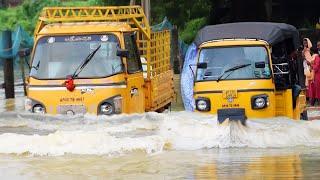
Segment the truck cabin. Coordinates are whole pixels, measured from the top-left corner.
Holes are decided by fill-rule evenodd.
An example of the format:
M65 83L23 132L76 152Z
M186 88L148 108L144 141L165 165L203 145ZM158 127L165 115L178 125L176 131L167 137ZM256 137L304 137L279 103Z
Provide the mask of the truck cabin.
M129 48L134 42L132 29L126 24L122 23L64 23L62 24L51 24L44 27L40 32L37 38L32 59L30 76L40 80L58 80L64 79L75 74L78 79L97 79L111 76L127 72L126 69L130 72L135 68L131 60L124 62L122 57L129 56L124 53L123 49L130 49L130 56L138 50L136 46ZM87 65L77 74L76 70L90 53L97 49L99 46L99 50L95 54ZM121 45L121 41L124 41L126 46ZM75 27L82 27L75 31ZM123 34L124 40L122 40L122 35ZM119 29L123 30L120 33Z

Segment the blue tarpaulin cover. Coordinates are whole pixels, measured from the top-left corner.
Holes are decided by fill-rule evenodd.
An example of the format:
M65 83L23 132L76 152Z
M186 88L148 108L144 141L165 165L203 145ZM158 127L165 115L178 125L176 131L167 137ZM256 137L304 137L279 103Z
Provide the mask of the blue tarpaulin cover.
M166 18L168 17L165 17L163 21L160 23L151 27L152 29L152 31L156 31L169 30L171 31L174 27L171 22ZM184 43L180 38L179 41L179 49L181 53L181 54L183 58L187 50L188 46L186 43Z
M193 71L194 73L196 68L195 65L196 63L197 47L194 43L189 46L185 56L185 59L181 75L181 94L184 106L186 111L194 111L195 107L195 104L193 96L193 90L194 78Z
M14 58L17 56L20 49L21 48L25 48L27 47L32 48L33 44L33 38L26 32L25 32L21 26L19 26L13 31L12 32L12 48L8 49L6 49L3 47L3 43L0 43L0 59ZM2 42L3 35L0 31L0 42Z

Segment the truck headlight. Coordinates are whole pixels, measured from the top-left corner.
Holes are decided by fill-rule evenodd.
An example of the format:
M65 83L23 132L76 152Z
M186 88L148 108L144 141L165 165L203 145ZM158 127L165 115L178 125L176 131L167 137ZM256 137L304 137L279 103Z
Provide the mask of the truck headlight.
M269 97L266 95L256 95L258 96L253 96L251 99L251 103L252 109L261 109L265 108L269 106Z
M32 112L35 113L40 114L44 114L45 113L45 109L41 104L37 104L32 107Z
M210 100L207 98L200 97L196 99L196 109L199 111L210 111Z
M41 102L28 98L26 98L25 101L25 110L30 112L40 114L44 114L46 111L45 107Z
M122 113L122 97L118 95L107 99L103 101L100 104L98 108L98 114L103 115L107 115L118 114Z
M104 115L110 115L114 113L114 109L112 105L110 103L106 102L100 105L100 113Z

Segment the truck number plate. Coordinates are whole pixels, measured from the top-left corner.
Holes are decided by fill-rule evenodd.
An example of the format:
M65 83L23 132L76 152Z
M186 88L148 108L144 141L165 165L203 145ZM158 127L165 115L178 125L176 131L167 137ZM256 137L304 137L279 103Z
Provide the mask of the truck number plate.
M58 115L59 114L67 114L68 112L72 112L74 114L85 114L86 112L86 107L83 105L59 105L57 108Z

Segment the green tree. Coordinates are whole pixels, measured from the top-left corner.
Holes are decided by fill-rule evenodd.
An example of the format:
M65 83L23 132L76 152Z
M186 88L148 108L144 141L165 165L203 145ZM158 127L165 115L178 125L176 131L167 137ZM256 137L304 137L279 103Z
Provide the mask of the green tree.
M213 4L211 0L190 0L186 1L182 0L160 0L156 1L151 2L152 9L151 7L152 21L154 23L158 23L162 21L165 16L174 24L178 26L181 38L186 42L189 43L193 40L196 33L199 29L208 23L208 18L210 14Z

